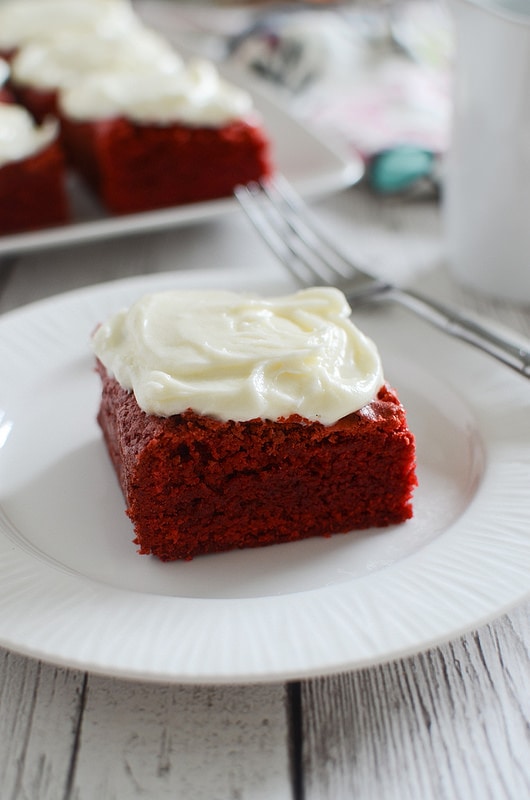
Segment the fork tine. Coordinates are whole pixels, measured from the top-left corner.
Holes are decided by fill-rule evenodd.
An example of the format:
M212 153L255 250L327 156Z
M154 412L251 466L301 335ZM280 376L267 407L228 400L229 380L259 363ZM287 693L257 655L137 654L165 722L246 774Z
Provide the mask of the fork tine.
M386 289L386 284L359 273L351 262L339 251L322 230L303 201L283 176L276 176L276 178L236 188L235 195L246 214L268 246L301 285L331 285L339 287L347 282L352 298L355 281L355 293L362 299Z
M315 279L325 283L334 283L341 282L354 276L354 268L329 240L316 221L312 218L309 210L301 198L282 175L261 184L262 189L278 213L282 215L285 223L293 235L298 238L301 247L305 248L308 260L313 270Z
M277 223L272 221L262 202L263 194L260 184L255 182L247 185L239 185L234 191L235 197L249 220L253 225L264 242L278 259L282 262L300 283L304 284L304 277L298 274L298 270L291 266L291 254L284 240L283 232L278 230Z
M304 286L311 284L324 282L311 262L311 256L303 242L294 232L280 206L281 201L275 198L270 190L266 191L263 184L255 183L237 187L234 194L249 219L264 241L297 281Z

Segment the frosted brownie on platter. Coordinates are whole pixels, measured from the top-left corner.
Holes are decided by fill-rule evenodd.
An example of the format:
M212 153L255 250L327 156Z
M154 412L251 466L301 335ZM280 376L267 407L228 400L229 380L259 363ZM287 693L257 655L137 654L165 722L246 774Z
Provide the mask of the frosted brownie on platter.
M86 180L109 211L119 215L209 200L231 196L235 187L269 176L273 170L271 146L261 120L255 112L250 95L223 80L212 62L197 60L183 65L182 69L166 74L154 71L131 74L120 72L93 74L60 94L59 108L64 144L71 162Z

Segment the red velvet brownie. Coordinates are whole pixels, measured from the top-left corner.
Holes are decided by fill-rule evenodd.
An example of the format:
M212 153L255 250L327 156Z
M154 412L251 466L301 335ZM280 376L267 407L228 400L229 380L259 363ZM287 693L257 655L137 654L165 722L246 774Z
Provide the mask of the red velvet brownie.
M55 126L34 127L25 110L13 104L0 104L0 234L15 233L63 224L69 220L69 211L65 183L64 158L58 143ZM6 140L2 142L1 130L14 134L6 136Z
M222 419L189 408L164 417L141 409L134 392L122 385L98 359L97 366L102 382L102 397L98 417L108 451L120 483L140 554L152 554L163 560L190 559L198 555L240 548L250 548L404 522L412 516L412 494L416 483L414 438L407 425L405 412L394 390L383 382L369 402L329 424L294 413L276 418ZM290 372L278 395L292 386L292 366L289 360L285 369ZM260 362L258 383L267 374ZM159 368L150 378L159 382L161 373ZM240 354L235 360L238 375L241 369ZM189 357L189 348L183 349L184 358Z
M190 559L201 554L296 541L306 538L400 523L412 517L411 495L416 484L413 436L407 427L405 413L394 391L385 385L371 404L330 426L293 416L284 420L220 421L190 411L167 418L144 414L133 397L100 367L103 384L103 397L98 419L127 504L127 513L133 524L140 553L157 555L162 560Z
M114 214L125 214L231 196L236 185L258 180L271 174L273 168L268 137L253 109L248 95L220 80L213 65L201 61L169 76L145 75L136 78L126 75L94 75L72 90L62 92L59 101L63 141L69 160L93 189L105 207Z

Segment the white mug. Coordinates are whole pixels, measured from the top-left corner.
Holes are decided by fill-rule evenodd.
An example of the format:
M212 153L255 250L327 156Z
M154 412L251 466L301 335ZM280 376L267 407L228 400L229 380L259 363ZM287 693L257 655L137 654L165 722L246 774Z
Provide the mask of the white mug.
M448 262L454 277L467 287L501 299L530 304L530 0L448 0L454 21L456 43L452 135L447 159L443 203Z

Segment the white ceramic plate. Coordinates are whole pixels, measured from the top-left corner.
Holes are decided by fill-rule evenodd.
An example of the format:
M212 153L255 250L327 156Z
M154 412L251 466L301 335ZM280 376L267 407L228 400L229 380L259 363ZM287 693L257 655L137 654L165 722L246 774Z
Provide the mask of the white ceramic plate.
M530 451L528 383L483 355L436 332L399 309L359 313L357 322L378 341L388 378L398 389L417 439L420 484L415 497L415 519L398 527L199 558L192 562L167 564L136 554L121 495L94 419L100 395L89 346L89 335L98 321L148 290L166 287L217 286L276 292L292 288L286 277L262 279L244 271L162 274L93 287L40 302L5 315L0 321L0 640L6 647L60 664L140 679L189 682L264 681L298 678L347 670L420 651L489 620L526 596L530 581Z
M73 223L40 231L0 236L0 256L51 247L68 245L132 234L166 229L207 220L228 213L238 207L234 199L223 199L122 216L111 216L104 211L76 177L72 174L69 178L69 195L72 201ZM272 143L275 166L306 196L322 195L354 184L362 177L364 169L361 159L353 154L346 160L305 127L269 97L252 89L256 108L260 111Z

